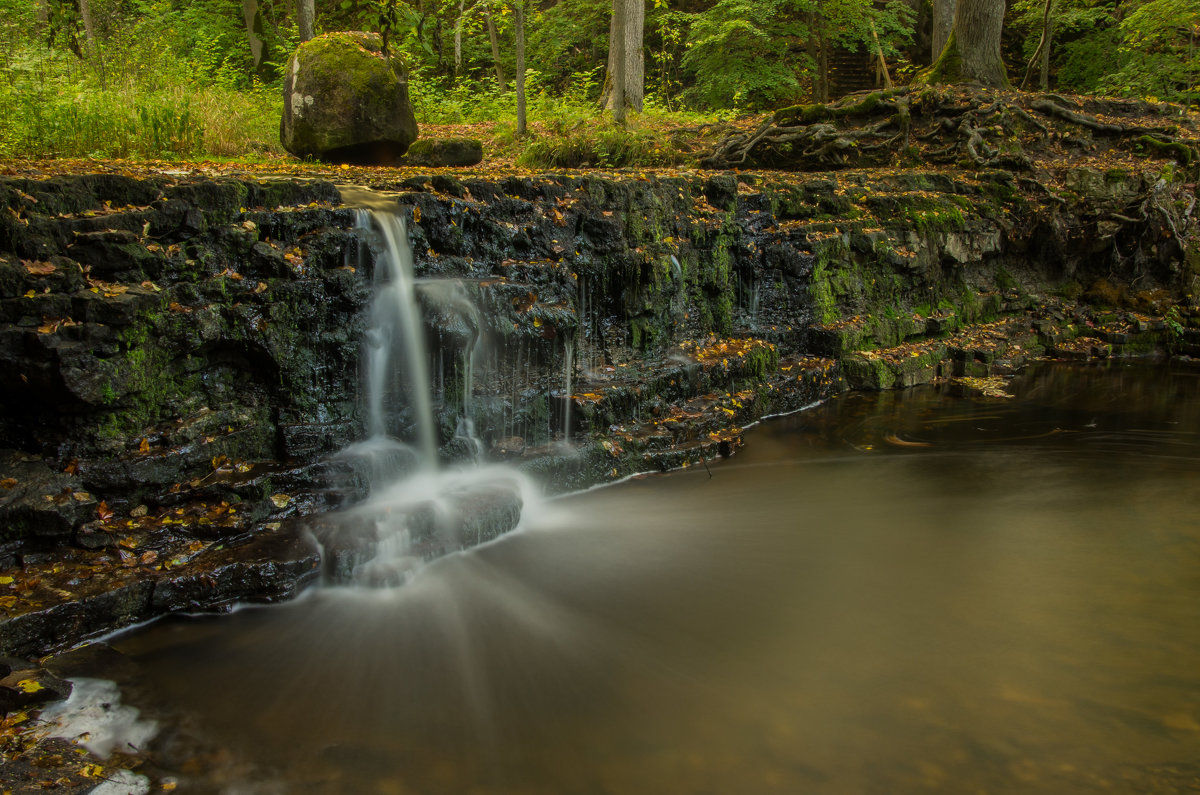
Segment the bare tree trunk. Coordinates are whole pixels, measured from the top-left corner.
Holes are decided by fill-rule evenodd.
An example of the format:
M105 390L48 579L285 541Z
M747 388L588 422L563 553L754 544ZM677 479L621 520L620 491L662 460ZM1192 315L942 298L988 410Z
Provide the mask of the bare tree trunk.
M1051 17L1053 0L1045 0L1042 24L1042 31L1037 48L1029 62L1020 85L1021 90L1025 89L1031 78L1035 64L1041 64L1041 78L1043 91L1047 88L1048 76L1048 57L1051 31L1052 27Z
M626 107L639 112L643 109L645 73L644 58L644 0L623 0L624 11L621 16L625 30L623 38L624 56L624 86ZM617 71L615 60L615 49L611 44L616 41L617 17L615 11L610 20L609 39L610 43L605 84L602 90L600 108L612 110L614 78Z
M485 2L483 5L483 9L493 57L498 86L499 90L503 90L506 86L506 81L501 61L501 55L497 31L494 21L490 4Z
M613 0L612 11L612 36L610 40L610 60L613 66L612 77L612 105L613 119L619 124L624 125L626 117L626 101L625 97L626 77L625 72L626 64L625 7L628 0Z
M624 44L625 68L624 72L625 100L627 108L639 112L643 111L644 95L644 20L645 4L644 0L625 0L624 19L625 19Z
M820 28L816 37L817 59L818 91L814 101L820 103L827 103L830 99L830 83L828 41L823 28Z
M526 132L525 60L525 0L515 0L514 7L516 32L516 89L517 111L517 137L523 137Z
M955 23L956 0L933 0L932 17L931 63L937 60L945 47Z
M102 87L106 86L106 74L100 50L97 30L90 0L78 0L78 6L85 33L84 51L91 66L95 68Z
M242 9L254 66L256 70L263 63L264 43L262 36L262 23L257 0L242 0Z
M613 13L610 17L609 38L609 46L604 83L602 87L599 106L601 110L611 110L613 106L613 76L616 70L614 59L615 48L612 43L616 41L617 18Z
M454 30L454 72L456 77L461 75L463 66L462 55L462 44L463 20L465 13L465 0L459 0L459 11Z
M1039 81L1039 86L1042 91L1049 91L1049 76L1050 58L1052 38L1054 30L1054 21L1051 19L1047 26L1045 34L1045 45L1042 52L1041 57Z
M954 33L961 62L961 79L966 80L975 80L986 86L1006 88L1011 88L1001 56L1000 46L1005 10L1005 0L957 0Z
M296 15L299 34L299 38L301 43L311 40L314 36L315 0L297 0Z
M873 21L870 21L870 29L875 45L878 62L878 67L882 77L882 81L885 89L890 90L894 87L888 68L885 56Z

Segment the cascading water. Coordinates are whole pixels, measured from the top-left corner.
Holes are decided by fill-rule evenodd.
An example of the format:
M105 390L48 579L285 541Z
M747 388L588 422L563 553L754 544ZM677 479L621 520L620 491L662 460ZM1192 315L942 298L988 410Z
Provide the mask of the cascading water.
M371 438L387 436L387 418L385 400L397 374L407 380L409 403L412 409L420 463L427 468L436 465L436 444L424 331L416 298L412 256L405 219L398 214L359 210L359 229L375 229L382 236L384 247L377 259L375 275L375 295L371 308L371 323L367 333L368 359L366 368L368 420L368 431ZM397 351L401 354L398 365L394 364Z
M358 226L375 243L375 280L363 358L367 438L343 450L342 457L360 463L369 485L369 496L360 504L336 516L335 524L375 550L372 558L355 567L354 582L371 585L393 585L407 579L423 559L481 542L514 528L537 494L529 479L507 467L474 465L482 448L474 430L472 393L481 339L479 311L457 280L416 280L405 218L393 212L372 209L359 211ZM462 394L454 437L465 441L471 452L469 464L451 467L438 461L439 433L426 334L418 292L425 301L464 320L466 329L460 380ZM401 442L393 436L408 418L414 442Z
M574 340L568 337L564 342L564 401L563 418L562 441L564 445L571 446L571 411L573 390L572 388L574 361Z

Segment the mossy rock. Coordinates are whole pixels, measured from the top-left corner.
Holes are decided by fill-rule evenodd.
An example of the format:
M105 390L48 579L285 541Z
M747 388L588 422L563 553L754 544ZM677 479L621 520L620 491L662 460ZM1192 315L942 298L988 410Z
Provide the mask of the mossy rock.
M403 165L410 165L432 167L459 167L476 165L483 160L483 147L481 141L465 138L425 138L412 142L403 161Z
M417 125L408 94L406 68L396 55L385 55L382 50L382 39L377 33L339 32L323 35L301 45L289 60L284 87L284 108L281 124L281 141L285 149L298 157L313 157L332 162L367 164L391 164L404 154L417 136Z

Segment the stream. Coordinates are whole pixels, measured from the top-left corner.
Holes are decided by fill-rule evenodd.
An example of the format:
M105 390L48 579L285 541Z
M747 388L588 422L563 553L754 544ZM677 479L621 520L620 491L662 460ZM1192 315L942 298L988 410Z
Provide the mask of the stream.
M1200 783L1200 369L1116 365L1042 365L1010 382L1011 399L956 398L939 388L856 394L750 429L745 450L732 458L527 507L521 528L491 544L437 560L397 588L320 588L288 605L161 622L113 641L136 662L160 709L185 718L194 732L226 750L194 771L195 791L516 795L930 792L1191 792Z

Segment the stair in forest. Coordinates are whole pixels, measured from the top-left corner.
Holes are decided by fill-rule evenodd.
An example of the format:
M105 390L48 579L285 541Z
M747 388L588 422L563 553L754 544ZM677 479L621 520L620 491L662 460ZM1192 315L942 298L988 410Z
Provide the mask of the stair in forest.
M871 50L865 49L854 52L844 48L837 48L829 55L829 69L830 99L861 91L870 91L882 87L882 80L877 74L877 62Z

